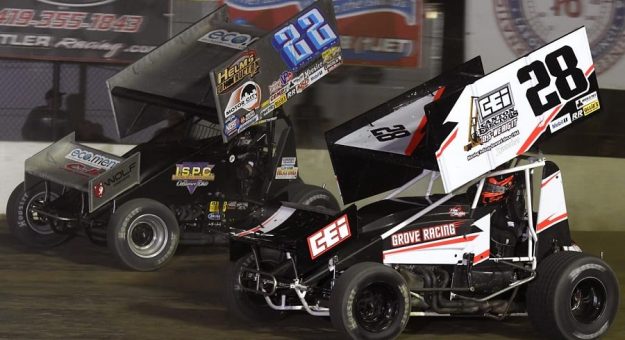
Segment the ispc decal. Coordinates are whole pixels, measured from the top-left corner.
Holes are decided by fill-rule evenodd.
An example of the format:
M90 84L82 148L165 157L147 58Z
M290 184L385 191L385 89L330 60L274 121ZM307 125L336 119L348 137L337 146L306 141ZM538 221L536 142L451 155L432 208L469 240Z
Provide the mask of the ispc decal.
M212 165L207 162L184 162L180 164L176 164L176 170L174 176L173 174L171 180L177 181L175 186L182 187L186 187L190 194L193 194L197 187L207 186L209 182L214 180L215 176L212 172L214 165Z
M348 219L346 214L345 214L318 231L308 237L307 241L311 258L313 260L320 256L347 239L351 236L351 230Z
M226 119L239 110L244 109L249 112L260 107L261 99L261 90L259 85L252 81L248 81L232 92L224 113Z
M247 77L251 77L258 73L260 68L259 64L259 60L256 56L256 51L250 50L245 53L238 59L225 69L217 73L217 77L216 81L217 85L217 93L221 94Z
M85 165L90 166L101 169L110 169L120 163L119 161L100 154L94 153L88 150L84 150L80 148L73 148L64 158L75 161L81 163Z
M241 33L237 32L231 32L224 29L219 29L211 31L197 40L199 41L210 44L218 45L230 48L241 50L245 49L247 46L257 40L258 40L258 37L253 37L248 34Z

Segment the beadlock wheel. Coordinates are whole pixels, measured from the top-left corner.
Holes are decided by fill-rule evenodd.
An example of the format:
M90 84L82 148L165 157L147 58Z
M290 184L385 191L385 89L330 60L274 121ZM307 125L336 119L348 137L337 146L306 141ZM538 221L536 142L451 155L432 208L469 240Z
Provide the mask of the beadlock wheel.
M136 255L142 258L152 258L158 255L164 250L167 243L168 236L167 231L167 227L163 219L153 214L144 214L136 218L131 224L128 229L127 238L130 250Z

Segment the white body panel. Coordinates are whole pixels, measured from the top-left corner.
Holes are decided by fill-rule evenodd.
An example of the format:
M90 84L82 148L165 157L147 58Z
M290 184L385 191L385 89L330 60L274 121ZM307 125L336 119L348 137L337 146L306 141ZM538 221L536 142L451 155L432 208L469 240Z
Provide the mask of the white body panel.
M538 217L536 227L537 234L560 222L568 219L561 172L558 171L541 181L541 191L539 203Z
M465 253L473 253L475 257L473 262L476 264L487 259L489 255L490 243L490 214L489 214L472 223L483 231L479 232L426 242L388 250L383 252L383 262L386 264L456 264L462 260Z

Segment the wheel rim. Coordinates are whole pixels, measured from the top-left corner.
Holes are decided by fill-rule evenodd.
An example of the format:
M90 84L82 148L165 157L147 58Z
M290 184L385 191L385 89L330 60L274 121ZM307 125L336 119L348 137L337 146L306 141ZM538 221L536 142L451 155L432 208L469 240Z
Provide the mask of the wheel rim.
M136 255L143 258L151 258L160 254L166 246L168 239L168 235L166 223L158 216L151 214L144 214L137 217L131 224L127 232L127 239L130 250Z
M53 230L47 217L40 215L32 208L41 207L45 204L45 200L46 192L40 192L35 194L31 197L27 203L25 213L27 224L31 230L38 234L43 235L49 235L54 234L54 230ZM48 194L52 200L58 198L57 194L50 192Z
M589 277L578 282L574 288L571 295L571 312L574 318L578 321L585 324L589 324L595 321L602 315L606 305L606 296L607 296L605 287L601 281L593 277Z
M399 311L400 300L397 292L392 286L382 283L372 283L357 293L354 302L354 307L356 320L359 325L368 332L377 333L381 332L389 328L395 319Z

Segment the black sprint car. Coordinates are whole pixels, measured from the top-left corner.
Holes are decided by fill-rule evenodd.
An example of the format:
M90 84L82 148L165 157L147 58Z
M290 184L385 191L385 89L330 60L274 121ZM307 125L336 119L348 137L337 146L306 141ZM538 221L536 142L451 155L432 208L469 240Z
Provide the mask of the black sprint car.
M75 142L73 134L68 135L27 160L25 164L25 182L17 187L10 197L7 208L7 219L11 232L23 243L37 247L58 246L81 230L93 241L107 244L116 257L129 268L144 271L159 269L171 258L179 244L209 244L219 237L215 231L251 225L268 213L266 206L282 201L336 210L340 208L332 194L323 188L303 183L300 178L293 129L281 106L342 63L332 6L323 0L304 14L316 21L314 28L291 19L271 33L263 35L251 27L234 25L229 18L227 6L221 7L108 80L118 133L121 138L166 120L171 124L150 141L137 146L120 157ZM309 44L313 47L293 59L282 31L296 28L309 33L322 32L297 44Z
M619 287L614 271L600 258L586 254L571 240L561 172L557 165L530 149L542 139L599 113L598 83L583 27L485 76L478 57L381 105L327 132L326 141L345 204L393 189L389 195L358 209L354 204L336 214L319 209L283 203L277 211L280 222L267 221L256 228L231 231L231 269L227 294L230 310L244 319L260 321L276 319L291 311L304 311L315 316L328 316L344 336L356 339L393 339L403 331L410 316L481 316L501 320L511 315L527 315L537 329L547 338L592 339L604 336L618 311ZM416 184L423 195L402 197L401 193ZM432 185L439 176L442 180L442 193L432 194Z

